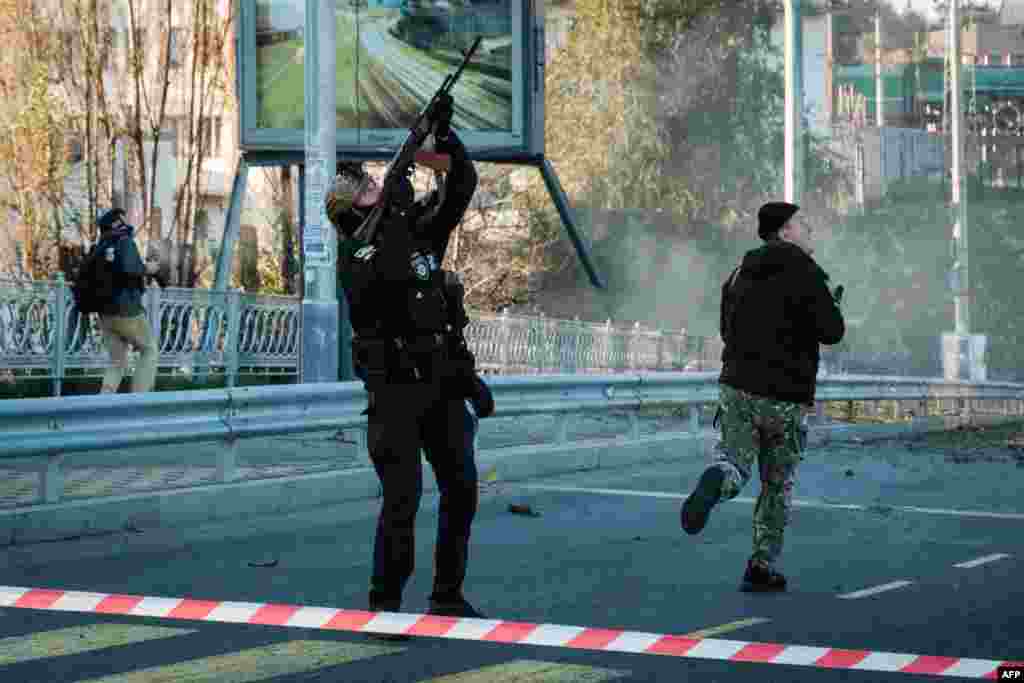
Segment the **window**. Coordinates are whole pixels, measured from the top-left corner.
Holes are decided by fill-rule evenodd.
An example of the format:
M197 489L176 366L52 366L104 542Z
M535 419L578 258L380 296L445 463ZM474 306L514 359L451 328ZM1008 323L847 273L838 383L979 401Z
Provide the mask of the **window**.
M202 136L203 158L220 157L221 121L219 117L209 117L203 119L200 133Z
M172 28L170 32L169 41L169 55L168 62L169 66L174 67L181 66L183 60L184 48L184 29L180 28Z
M173 117L167 117L164 122L163 127L160 133L160 142L171 142L171 157L178 157L179 153L179 144L181 127L180 124L180 119Z

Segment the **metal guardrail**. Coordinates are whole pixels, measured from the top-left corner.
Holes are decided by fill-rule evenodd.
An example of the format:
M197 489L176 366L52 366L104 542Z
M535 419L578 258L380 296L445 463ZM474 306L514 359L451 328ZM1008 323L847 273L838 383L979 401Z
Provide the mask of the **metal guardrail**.
M0 459L46 457L41 472L41 499L45 502L59 502L63 489L61 464L68 455L100 450L217 441L224 444L217 457L217 481L226 483L237 479L235 459L239 439L348 428L365 428L365 392L360 383L348 382L137 394L118 394L0 401ZM559 441L564 441L569 417L574 413L639 408L645 405L671 403L698 407L718 400L718 373L646 373L622 375L495 376L489 382L495 397L496 418L557 413ZM954 410L970 413L978 401L999 401L1001 414L1024 415L1024 385L994 382L975 383L916 378L859 376L819 379L816 400L819 417L828 401L911 402L914 416L928 416L929 402L952 403ZM690 409L691 431L699 431L699 410ZM639 438L637 418L633 410L631 438Z

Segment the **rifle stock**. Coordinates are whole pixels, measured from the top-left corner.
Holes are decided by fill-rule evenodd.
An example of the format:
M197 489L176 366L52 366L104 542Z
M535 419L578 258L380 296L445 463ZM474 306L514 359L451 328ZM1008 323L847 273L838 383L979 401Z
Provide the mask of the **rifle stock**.
M482 38L478 36L466 52L463 60L455 72L447 76L440 87L421 111L411 128L405 140L394 155L386 173L381 190L381 198L355 234L358 239L368 242L372 241L380 221L390 201L399 180L407 174L429 133L437 114L436 108L441 97L450 93L478 48Z

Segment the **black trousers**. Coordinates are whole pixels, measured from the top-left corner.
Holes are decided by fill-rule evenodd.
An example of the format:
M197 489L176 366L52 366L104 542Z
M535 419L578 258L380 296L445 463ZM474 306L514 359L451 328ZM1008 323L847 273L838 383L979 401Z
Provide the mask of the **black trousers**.
M415 547L414 528L423 488L420 448L433 469L440 493L440 504L432 599L460 596L466 573L471 524L478 505L477 472L473 448L475 422L462 399L445 398L437 383L392 384L373 391L373 407L368 418L368 446L370 458L382 485L383 499L376 532L370 595L370 607L394 610L399 608L403 590L414 569Z

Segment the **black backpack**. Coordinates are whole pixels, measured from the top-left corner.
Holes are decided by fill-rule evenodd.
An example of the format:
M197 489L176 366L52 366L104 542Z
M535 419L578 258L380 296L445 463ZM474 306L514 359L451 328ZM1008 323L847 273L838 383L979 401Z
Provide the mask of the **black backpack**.
M98 313L104 304L108 302L111 296L112 273L110 268L101 256L100 247L113 246L108 243L101 241L92 248L81 264L76 280L71 289L75 306L81 314Z

